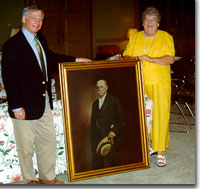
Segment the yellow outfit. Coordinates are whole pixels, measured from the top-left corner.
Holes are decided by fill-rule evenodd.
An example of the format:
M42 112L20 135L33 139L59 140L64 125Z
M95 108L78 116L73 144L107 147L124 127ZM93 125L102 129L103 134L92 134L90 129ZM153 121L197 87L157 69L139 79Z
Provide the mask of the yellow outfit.
M153 100L153 118L151 130L150 140L152 140L152 149L156 151L165 151L165 148L168 148L169 144L169 121L170 117L171 97L171 80L170 65L162 65L151 63L147 61L143 61L142 64L143 75L144 85L144 92L149 98ZM131 36L128 43L123 55L127 55L133 57L147 55L152 58L161 57L166 55L175 56L175 52L173 39L171 35L164 31L158 30L155 37L144 37L144 31L137 32ZM146 49L146 51L143 50Z

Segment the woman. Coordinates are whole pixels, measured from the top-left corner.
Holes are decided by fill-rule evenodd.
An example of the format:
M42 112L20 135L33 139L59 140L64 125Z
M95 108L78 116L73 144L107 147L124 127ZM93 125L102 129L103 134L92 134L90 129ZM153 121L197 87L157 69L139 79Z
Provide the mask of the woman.
M169 121L170 117L171 95L171 85L170 64L174 64L174 58L175 54L173 38L166 32L158 29L161 18L159 11L154 7L149 7L144 10L142 17L142 21L144 30L136 33L131 36L126 48L123 54L124 59L129 59L132 57L137 57L142 63L144 86L144 92L149 98L153 100L153 118L150 139L152 142L152 149L157 152L157 165L161 167L166 165L166 158L164 153L169 144Z

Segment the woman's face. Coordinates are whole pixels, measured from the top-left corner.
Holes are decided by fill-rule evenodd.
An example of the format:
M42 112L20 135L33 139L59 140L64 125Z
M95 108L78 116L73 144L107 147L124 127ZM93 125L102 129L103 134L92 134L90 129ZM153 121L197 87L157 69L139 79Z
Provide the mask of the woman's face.
M155 35L157 31L159 23L158 22L157 16L151 15L146 15L144 20L143 22L144 30L146 34L147 37L151 37Z

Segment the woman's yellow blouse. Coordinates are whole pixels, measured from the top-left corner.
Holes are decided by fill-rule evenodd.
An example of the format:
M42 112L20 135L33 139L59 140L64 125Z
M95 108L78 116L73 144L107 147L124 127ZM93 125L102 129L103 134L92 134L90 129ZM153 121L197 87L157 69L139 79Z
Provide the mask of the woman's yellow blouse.
M172 36L166 32L161 30L158 30L156 34L155 38L151 46L150 45L153 39L153 37L145 37L145 41L144 38L144 31L137 32L137 33L132 35L130 38L126 48L123 54L124 56L127 55L134 57L138 56L147 55L152 58L161 57L166 55L175 56L174 42ZM147 61L143 61L142 65L144 84L153 84L165 82L171 82L171 78L170 65L161 65L153 63L151 63ZM144 49L147 49L144 53L143 46L143 39L144 41ZM147 48L150 46L148 50Z

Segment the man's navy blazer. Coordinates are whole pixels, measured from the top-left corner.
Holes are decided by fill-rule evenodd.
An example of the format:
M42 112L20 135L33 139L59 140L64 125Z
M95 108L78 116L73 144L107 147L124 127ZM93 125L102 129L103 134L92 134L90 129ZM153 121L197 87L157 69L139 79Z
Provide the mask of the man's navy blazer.
M37 35L44 50L46 55L47 64L48 82L44 82L44 77L41 70L36 57L30 45L24 35L21 29L18 33L6 41L7 42L3 45L2 54L2 75L3 81L7 96L8 105L8 109L10 116L14 118L12 110L21 107L25 108L26 118L27 120L31 120L38 119L43 115L45 108L45 89L47 88L51 108L53 108L52 100L51 87L51 73L58 70L58 63L63 62L75 62L75 57L57 54L50 51L45 40L42 36Z
M111 95L107 94L105 98L104 102L100 110L99 108L99 104L98 99L93 103L92 108L91 118L90 125L90 136L92 152L96 153L96 148L101 139L102 139L108 135L110 131L114 132L116 134L116 138L120 139L118 134L122 128L124 124L124 117L122 109L120 102L118 98Z

